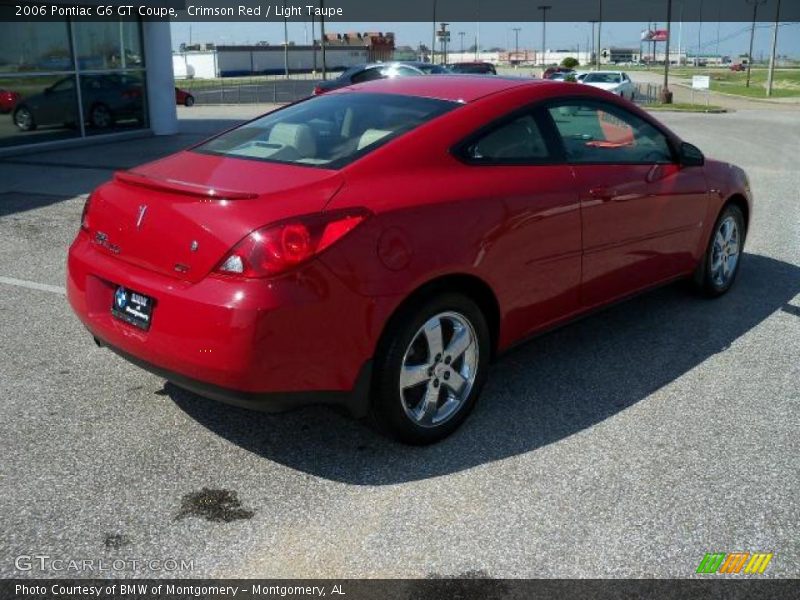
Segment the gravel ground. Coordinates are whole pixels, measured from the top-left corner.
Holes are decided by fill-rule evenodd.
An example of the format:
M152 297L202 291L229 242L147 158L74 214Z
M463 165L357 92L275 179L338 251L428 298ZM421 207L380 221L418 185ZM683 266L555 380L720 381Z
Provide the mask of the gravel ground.
M410 448L390 443L360 424L320 407L282 415L265 415L224 406L184 392L98 348L71 313L62 294L65 254L81 212L81 168L103 162L86 149L67 193L42 193L50 177L63 177L64 168L31 164L56 159L24 157L28 164L0 162L0 169L37 173L27 190L23 182L0 194L0 481L0 577L92 576L95 571L18 570L17 556L43 554L55 559L157 561L116 571L120 576L300 577L304 576L411 577L473 575L504 577L688 577L706 552L767 551L776 553L765 576L800 576L799 446L800 400L800 158L800 113L759 108L721 115L663 114L658 116L709 155L736 162L749 172L757 203L739 282L730 294L716 301L701 300L674 284L530 342L496 364L478 408L460 431L436 447ZM116 167L112 144L94 153ZM192 561L176 572L167 559ZM195 136L204 131L199 118L190 123ZM24 281L48 285L47 289L24 288ZM125 161L138 156L126 141ZM232 110L208 117L231 119Z

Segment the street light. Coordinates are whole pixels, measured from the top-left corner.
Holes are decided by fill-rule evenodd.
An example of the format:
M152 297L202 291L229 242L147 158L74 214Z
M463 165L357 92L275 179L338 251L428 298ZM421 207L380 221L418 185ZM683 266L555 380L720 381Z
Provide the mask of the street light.
M461 60L463 60L464 48L464 40L465 32L461 30L458 34L460 38L460 54L462 55Z
M542 65L546 64L546 12L553 7L549 5L539 5L538 9L542 11Z
M512 29L515 33L515 60L519 61L519 33L521 29L522 28L516 27Z
M753 59L753 52L754 34L757 16L757 10L759 5L764 4L767 0L746 0L747 3L753 5L753 16L751 30L749 50L748 55L748 59L746 83L746 87L750 88L751 74L751 67Z
M286 4L285 0L283 0L284 27L284 58L285 78L289 80L289 68L288 45L288 22L286 16Z
M660 101L664 104L672 104L673 94L669 89L668 80L669 76L670 56L671 19L672 11L672 0L667 0L666 38L665 49L665 58L664 81Z

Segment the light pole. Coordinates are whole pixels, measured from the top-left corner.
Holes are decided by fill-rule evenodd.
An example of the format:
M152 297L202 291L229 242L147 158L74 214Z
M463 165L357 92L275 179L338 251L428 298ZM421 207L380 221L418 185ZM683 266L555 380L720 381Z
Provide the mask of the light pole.
M593 62L593 55L595 51L595 24L598 22L595 20L590 21L592 29L591 38L591 43L589 55L587 63Z
M460 38L460 54L462 55L461 59L463 60L464 48L464 40L465 32L461 30L458 34Z
M435 53L437 32L436 25L436 10L437 0L433 0L432 5L432 35L431 54L430 61L432 65L435 61Z
M775 65L776 59L777 37L778 33L780 13L780 8L781 0L777 0L777 4L775 20L773 31L772 43L771 50L766 93L768 97L772 95L772 91Z
M760 4L764 4L767 0L746 0L748 3L753 5L753 16L751 30L748 58L747 72L746 83L746 87L750 88L751 74L751 67L753 59L753 52L754 34L757 16L757 9Z
M522 28L516 27L512 29L515 33L515 60L519 62L519 33L521 29Z
M441 32L442 60L442 65L447 65L447 42L449 34L447 31L447 26L450 24L446 22L441 22Z
M288 45L288 22L286 16L286 4L285 0L283 0L284 27L284 58L285 78L289 80L289 68Z
M602 19L602 0L599 0L598 30L597 39L597 50L595 56L595 66L596 70L600 70L600 61L601 41Z
M538 9L542 11L542 64L544 65L546 61L546 12L553 7L550 5L539 5Z
M672 10L672 0L667 0L666 40L665 47L665 58L664 81L660 99L662 104L672 104L673 95L669 88L668 82L669 80L670 53L671 22Z
M321 51L322 73L322 80L327 80L326 49L325 29L324 12L324 0L320 0L320 7L321 11L320 18L320 33Z

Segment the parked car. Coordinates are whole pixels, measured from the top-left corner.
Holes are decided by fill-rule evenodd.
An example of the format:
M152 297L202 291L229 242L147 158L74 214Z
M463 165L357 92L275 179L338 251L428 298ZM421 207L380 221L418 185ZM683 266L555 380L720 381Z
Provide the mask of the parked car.
M430 63L409 61L384 63L373 63L358 65L345 70L337 79L319 82L313 91L313 95L319 95L336 89L354 84L378 79L437 74L449 74L449 70L443 66Z
M741 72L746 71L746 65L741 63L737 63L730 66L730 70L736 72Z
M553 81L561 81L576 80L576 76L574 71L558 71L550 74L546 79Z
M494 358L528 337L646 289L686 277L708 296L724 295L736 280L751 211L751 188L742 169L709 159L639 107L591 86L521 79L448 75L373 81L308 99L270 113L169 157L120 173L89 195L68 259L67 294L71 306L97 343L182 387L214 399L274 411L316 402L343 404L356 416L371 415L382 430L405 442L424 445L441 439L459 427L475 404ZM507 419L537 417L508 414Z
M132 75L100 74L99 75L81 75L81 96L84 113L84 120L87 126L99 129L109 128L121 120L143 120L142 81ZM75 108L77 100L75 79L72 75L61 79L45 89L42 93L24 97L18 101L13 113L13 121L21 131L31 131L40 126L59 125L74 126L76 121Z
M626 73L619 71L596 71L587 74L582 80L581 83L607 91L631 100L635 100L636 88Z
M191 93L181 89L177 87L175 87L176 104L185 106L190 107L194 105L195 101L194 97Z
M556 66L552 66L545 69L542 74L542 79L549 79L552 74L556 73L568 73L574 70L566 67Z
M19 93L10 90L0 89L0 113L8 113L12 111L21 97Z
M459 74L485 74L498 75L495 67L492 63L484 62L459 62L448 66L451 72Z

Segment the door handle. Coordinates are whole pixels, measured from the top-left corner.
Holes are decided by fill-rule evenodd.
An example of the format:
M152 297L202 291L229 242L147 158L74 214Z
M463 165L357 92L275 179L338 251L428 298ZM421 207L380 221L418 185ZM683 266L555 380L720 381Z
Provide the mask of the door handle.
M604 201L609 201L614 199L618 194L616 190L614 189L602 187L598 187L596 188L592 188L589 190L589 194L592 198Z

